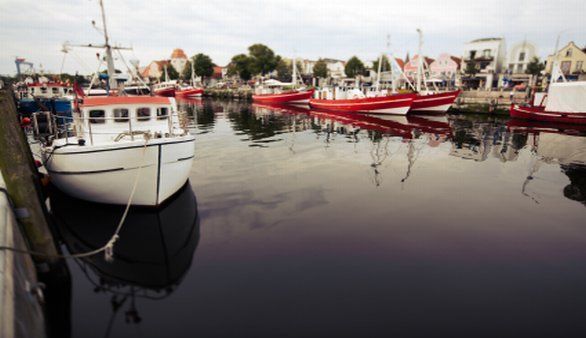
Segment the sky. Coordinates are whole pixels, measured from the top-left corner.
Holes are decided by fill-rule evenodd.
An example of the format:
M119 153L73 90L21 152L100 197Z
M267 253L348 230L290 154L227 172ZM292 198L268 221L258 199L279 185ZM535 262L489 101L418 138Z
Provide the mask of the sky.
M104 0L109 34L113 43L134 48L121 54L125 60L137 59L143 67L153 60L168 59L173 48L181 48L190 56L201 52L209 55L217 65L225 66L235 54L246 53L248 46L254 43L264 43L281 56L314 59L325 57L346 60L355 55L366 61L373 61L382 52L391 52L400 57L417 53L417 28L421 28L424 34L423 52L431 58L445 52L461 57L464 44L473 39L488 37L504 37L508 47L525 39L537 45L539 55L543 57L553 52L557 36L561 33L560 46L574 40L580 47L586 46L586 0L560 0L556 1L528 0L489 1L463 0L360 1L356 0L291 0L287 1L221 0L210 1L190 0ZM103 36L91 25L92 19L101 25L98 0L0 0L0 74L15 74L14 58L19 55L34 63L37 70L42 66L46 72L63 72L86 74L95 72L98 66L95 49L76 48L65 56L61 51L64 41L76 44L103 43ZM390 47L387 49L387 35L390 35ZM116 68L125 69L121 62Z

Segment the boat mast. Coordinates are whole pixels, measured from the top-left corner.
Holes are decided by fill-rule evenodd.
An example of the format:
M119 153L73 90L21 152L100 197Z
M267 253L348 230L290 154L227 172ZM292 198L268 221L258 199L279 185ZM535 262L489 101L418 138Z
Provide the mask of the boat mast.
M423 65L422 48L423 38L421 29L417 28L417 32L419 36L418 53L417 78L416 77L417 82L416 87L417 92L421 92L421 85L422 77Z
M191 84L194 88L196 87L195 84L194 63L192 58L191 63Z
M107 67L108 76L109 78L110 88L116 88L117 84L115 77L115 69L111 46L109 42L109 38L107 29L105 12L103 2L103 0L99 0L99 3L101 11L103 30L105 42L105 47Z
M297 72L296 61L296 57L294 57L292 61L293 65L292 76L292 80L293 86L296 86L297 84Z
M168 78L167 65L164 65L164 72L165 78L165 82L168 82L169 80Z
M377 76L375 88L378 93L380 86L381 71L382 67L383 57L384 53L380 55L378 65Z

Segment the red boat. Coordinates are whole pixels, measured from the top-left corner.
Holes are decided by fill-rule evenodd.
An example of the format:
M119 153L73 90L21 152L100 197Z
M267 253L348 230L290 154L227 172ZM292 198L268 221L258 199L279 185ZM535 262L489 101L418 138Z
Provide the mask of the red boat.
M156 96L170 97L174 97L175 95L175 88L173 87L165 87L157 89L156 87L153 91Z
M574 113L564 112L554 112L546 111L544 106L538 107L530 106L524 107L517 105L512 105L510 109L510 116L514 118L537 121L570 124L586 124L586 112L578 112Z
M187 87L181 88L181 87L175 90L175 95L176 97L195 98L200 97L202 96L204 91L202 88Z
M452 105L460 93L460 89L455 91L444 92L438 93L432 93L427 95L423 94L417 94L417 96L414 100L410 110L414 112L446 113Z
M314 89L310 89L308 90L298 90L288 91L280 93L268 94L256 94L252 96L253 101L256 102L270 104L307 104L314 93Z
M411 107L414 100L416 98L416 94L393 94L393 95L374 97L335 100L333 99L310 99L309 103L312 108L334 111L371 113L374 114L391 114L406 115Z

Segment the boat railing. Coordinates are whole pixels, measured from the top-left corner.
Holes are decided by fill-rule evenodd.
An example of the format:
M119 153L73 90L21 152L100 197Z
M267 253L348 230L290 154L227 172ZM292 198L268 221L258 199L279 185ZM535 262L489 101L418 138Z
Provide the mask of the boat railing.
M151 124L143 125L144 122L149 122L151 118L147 121L138 120L133 122L133 118L110 117L70 116L59 115L46 111L48 112L36 112L32 114L33 133L36 138L43 138L50 142L56 139L65 139L67 144L69 142L68 138L72 136L79 138L89 137L90 144L94 145L94 135L117 135L113 138L116 142L129 135L133 142L137 134L153 133L155 138L181 136L188 133L187 123L182 123L181 116L178 112L164 115L159 115L153 118L160 121L166 120L166 131L163 135L162 130L151 131L148 127L160 129L160 125L155 125ZM122 131L119 130L109 131L99 128L96 130L91 126L102 124L95 121L109 121L107 120L127 121L128 130ZM45 122L45 128L40 128L42 122ZM117 126L123 126L122 122ZM139 128L147 127L145 130Z

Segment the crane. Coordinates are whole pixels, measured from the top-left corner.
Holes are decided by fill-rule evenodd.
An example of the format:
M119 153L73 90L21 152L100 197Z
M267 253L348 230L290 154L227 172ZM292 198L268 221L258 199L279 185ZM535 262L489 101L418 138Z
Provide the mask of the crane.
M15 62L17 70L17 78L20 78L21 74L21 65L24 65L29 67L29 71L33 69L33 63L31 62L27 62L25 58L20 57L16 57L15 60Z

